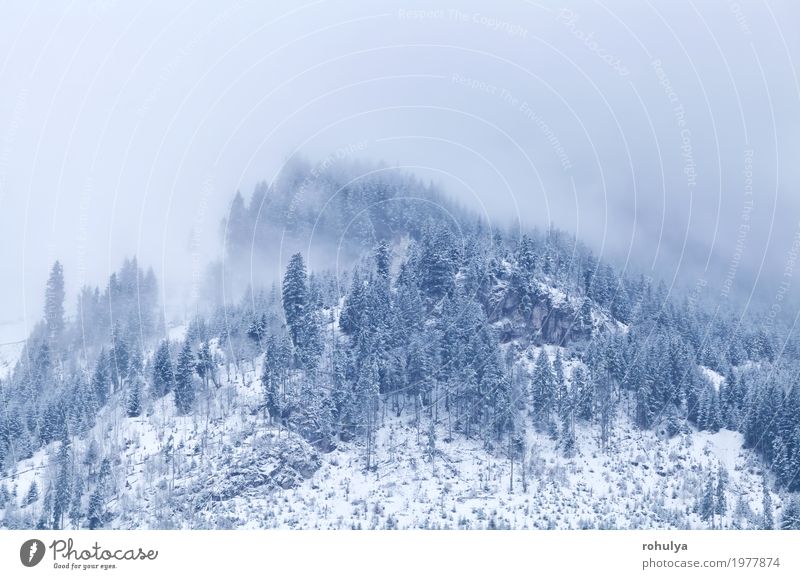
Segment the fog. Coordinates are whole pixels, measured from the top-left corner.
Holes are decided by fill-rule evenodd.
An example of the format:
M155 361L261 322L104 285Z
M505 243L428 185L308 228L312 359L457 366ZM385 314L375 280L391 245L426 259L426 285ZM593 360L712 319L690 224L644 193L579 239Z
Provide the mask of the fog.
M772 299L793 274L800 232L800 84L798 80L800 7L793 1L733 2L578 1L556 2L242 2L142 3L106 1L65 3L4 3L0 25L0 322L33 323L40 318L42 287L54 259L64 263L70 307L81 284L102 284L125 256L137 255L163 282L167 304L178 316L191 300L205 265L223 253L219 225L237 189L248 196L258 181L271 181L288 158L300 153L313 160L361 158L407 167L498 224L520 226L557 224L620 265L690 288L707 285L721 297Z

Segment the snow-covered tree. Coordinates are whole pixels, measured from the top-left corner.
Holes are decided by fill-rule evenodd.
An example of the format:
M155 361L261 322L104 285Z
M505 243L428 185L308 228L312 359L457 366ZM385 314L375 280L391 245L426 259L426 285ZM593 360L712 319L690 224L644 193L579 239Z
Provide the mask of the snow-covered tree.
M711 528L715 528L716 500L716 491L713 476L709 475L706 479L702 497L699 506L699 513L700 517L703 521L710 522Z
M54 528L59 529L63 528L64 516L68 513L72 491L71 487L72 477L70 444L68 440L62 440L60 444L56 462L58 468L52 505L53 511L53 524Z
M762 479L762 529L769 530L774 529L774 517L771 493L768 485L767 478L765 475Z
M126 412L129 417L137 417L141 415L142 411L142 382L139 377L135 377L131 382L129 386L126 402Z
M38 501L39 497L39 491L37 482L34 478L26 494L23 502L23 506L31 505Z
M45 293L45 320L49 334L50 339L55 342L60 339L64 329L64 304L65 296L63 267L58 260L52 266L47 282Z
M110 394L111 375L109 358L104 349L101 349L96 362L91 384L94 394L95 399L100 407L105 405Z
M175 371L175 402L177 411L181 414L188 414L191 410L194 404L195 396L194 371L195 367L194 357L191 343L186 339L178 356Z
M800 530L800 496L794 495L787 500L781 516L780 528L783 530Z
M175 381L170 351L169 342L165 340L159 344L154 357L152 372L152 388L154 397L159 398L167 394L173 390Z
M296 253L290 259L282 284L282 297L285 316L290 335L300 362L304 366L313 367L319 354L321 345L320 340L318 323L315 311L309 299L308 284L306 269L302 254Z
M550 361L544 349L541 349L536 360L532 373L531 380L531 387L533 403L532 409L535 420L540 425L545 426L550 422L551 414L553 409L555 393L555 379Z

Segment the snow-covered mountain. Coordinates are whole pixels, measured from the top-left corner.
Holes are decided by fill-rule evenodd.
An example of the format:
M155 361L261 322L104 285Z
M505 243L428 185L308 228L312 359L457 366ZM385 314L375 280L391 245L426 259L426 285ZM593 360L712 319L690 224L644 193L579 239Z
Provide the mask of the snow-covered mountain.
M238 304L212 299L207 310L176 328L159 318L157 279L130 259L104 288L83 288L76 319L64 317L63 269L54 265L46 290L44 320L32 331L13 368L0 375L0 526L11 528L238 528L427 529L728 528L800 528L800 389L796 386L798 342L789 332L675 296L647 278L625 276L567 234L554 230L516 234L492 228L406 173L380 168L370 171L294 165L272 185L259 186L248 203L238 195L224 224L228 270L211 269L209 287L247 277L236 270L279 261L288 265L276 281L250 274L251 285ZM306 269L309 255L331 244L347 256L334 267ZM275 260L273 240L279 237L302 243L310 251Z

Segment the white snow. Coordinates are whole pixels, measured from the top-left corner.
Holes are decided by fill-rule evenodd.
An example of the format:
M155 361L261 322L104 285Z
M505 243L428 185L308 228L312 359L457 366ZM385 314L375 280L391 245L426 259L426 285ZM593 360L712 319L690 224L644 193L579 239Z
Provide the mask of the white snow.
M715 389L718 392L721 386L721 385L725 383L725 377L717 372L709 368L704 366L699 366L702 373L709 381Z
M427 418L417 430L412 411L396 417L387 411L376 441L377 470L364 471L364 449L360 442L340 443L338 450L321 455L322 467L298 487L286 490L254 486L233 497L194 505L195 489L207 489L213 474L225 468L232 456L247 456L248 448L266 435L277 437L279 432L255 409L260 397L260 384L252 370L221 387L200 395L199 410L191 417L176 417L171 396L158 401L145 417L131 418L107 408L88 437L73 444L79 457L93 438L100 444L101 454L115 460L115 494L107 505L115 513L112 528L310 528L327 529L374 528L527 529L624 528L706 528L694 510L707 477L723 465L730 474L728 527L733 524L734 507L739 497L754 514L761 508L760 462L742 447L741 434L725 430L716 433L690 432L665 441L654 433L637 429L621 410L606 453L600 450L598 425L578 423L578 455L564 459L554 441L528 426L525 484L519 461L512 466L501 445L488 449L482 439L467 439L456 433L451 440L445 423L436 428L436 456L431 462L427 446ZM20 463L9 485L16 485L19 502L36 476L41 493L52 478L56 443ZM176 457L174 470L164 459L164 445L171 435ZM35 518L38 504L20 510L22 519ZM782 504L775 494L772 504Z
M0 379L5 378L11 373L23 350L27 336L32 326L31 322L26 323L24 319L8 321L0 323Z

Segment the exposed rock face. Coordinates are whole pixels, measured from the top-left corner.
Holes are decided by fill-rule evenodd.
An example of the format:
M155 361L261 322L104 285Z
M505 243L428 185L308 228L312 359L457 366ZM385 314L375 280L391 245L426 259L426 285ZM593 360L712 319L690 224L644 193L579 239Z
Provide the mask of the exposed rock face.
M525 287L501 270L487 280L482 292L489 321L498 325L501 341L505 342L516 339L524 339L564 346L571 341L589 336L592 328L584 327L581 321L579 305L553 288L548 287L543 284L532 287Z
M223 452L218 461L210 461L215 465L216 469L194 479L192 487L185 490L200 502L224 501L244 494L255 489L270 491L280 488L285 489L297 487L306 479L310 478L321 466L321 460L318 452L296 434L283 432L280 439L276 433L271 432L256 437L252 444L244 444L237 448L229 448Z
M554 306L546 302L539 302L533 306L532 312L528 323L531 332L540 334L543 341L563 346L570 341L587 335L589 332L581 327L578 317L579 313L567 305Z

